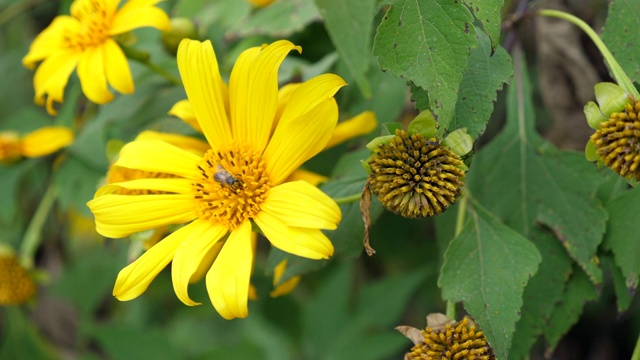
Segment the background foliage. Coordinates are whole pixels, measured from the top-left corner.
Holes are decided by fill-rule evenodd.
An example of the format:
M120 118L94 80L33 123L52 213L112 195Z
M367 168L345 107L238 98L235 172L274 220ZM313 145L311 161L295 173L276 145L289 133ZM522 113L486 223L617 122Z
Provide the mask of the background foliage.
M601 81L612 81L596 48L573 27L573 39L555 23L535 18L534 11L544 5L566 9L594 25L630 77L636 81L640 72L640 48L637 42L639 0L581 1L572 9L573 1L429 0L281 0L261 9L237 0L169 0L160 4L171 16L194 19L201 39L212 39L223 75L227 79L237 55L246 48L284 37L303 47L303 54L288 56L279 73L281 82L305 80L323 72L336 72L351 84L337 95L342 119L373 109L380 123L399 122L405 126L420 110L431 109L438 119L439 137L464 127L477 142L466 181L467 203L456 205L435 219L407 220L389 213L373 201L371 241L378 253L368 258L362 251L363 226L358 203L342 204L343 219L339 229L328 234L336 246L336 256L327 262L309 261L268 248L262 241L253 279L260 299L251 302L249 318L225 322L211 306L184 307L173 294L169 272L163 271L141 298L121 304L110 295L118 271L128 263L129 254L140 245L140 239L104 239L95 233L87 203L110 165L106 150L110 141L129 141L145 129L196 135L191 128L166 113L173 104L186 97L182 87L172 85L141 64L130 61L137 91L100 107L83 98L77 78L72 75L58 116L53 118L33 103L32 73L20 65L31 41L57 14L68 13L70 1L0 0L0 131L26 132L54 123L77 129L75 143L60 154L0 166L0 240L18 251L47 188L56 188L56 206L38 230L42 240L35 259L38 294L28 305L0 308L0 359L72 358L79 359L398 359L412 344L392 328L402 324L423 328L426 314L445 311L445 300L457 302L459 315L469 313L484 331L498 358L629 359L640 327L635 297L640 275L640 204L640 192L610 171L587 162L581 152L589 134L581 107L593 98L592 85L566 68L583 66ZM336 199L360 193L368 175L359 163L370 155L363 145L383 131L384 127L319 155L304 166L331 178L320 188ZM178 77L175 57L164 50L157 30L137 29L135 48L149 53L153 62ZM272 268L284 258L290 258L284 279L303 274L302 282L291 296L270 298ZM576 51L586 66L566 60L561 51ZM202 283L192 289L193 299L207 299ZM547 50L552 41L560 41L562 50ZM552 69L563 69L560 76L549 76Z

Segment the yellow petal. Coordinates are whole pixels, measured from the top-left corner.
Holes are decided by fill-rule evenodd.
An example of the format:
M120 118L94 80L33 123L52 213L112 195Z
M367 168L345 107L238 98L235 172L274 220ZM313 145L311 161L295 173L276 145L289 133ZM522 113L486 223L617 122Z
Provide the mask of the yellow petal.
M70 129L63 127L43 127L26 135L22 140L22 148L21 152L24 157L38 157L47 155L57 151L62 148L67 146L73 142L74 138L74 134Z
M86 48L80 58L78 65L78 76L80 80L83 92L92 102L99 104L104 104L113 100L113 95L108 89L105 71L105 46L97 46L99 47Z
M163 133L150 130L145 130L136 137L136 140L160 140L193 153L201 157L204 153L210 149L209 143L193 137L170 133Z
M64 33L67 29L81 27L77 20L69 16L63 15L61 16L57 16L50 25L37 36L31 44L28 53L22 60L23 65L29 69L33 69L36 63L48 57L53 53L60 51L62 44Z
M294 171L307 160L315 155L323 149L334 131L338 116L337 104L333 98L329 98L320 103L311 111L304 113L294 121L285 121L284 116L280 121L264 155L266 161L267 171L270 177L272 184L276 185L281 183Z
M254 6L259 7L264 7L269 5L275 1L273 0L246 0Z
M199 132L203 133L197 121L191 105L187 99L176 102L167 114L175 116L179 118Z
M103 186L97 190L95 197L99 197L104 195L116 193L116 191L121 189L138 190L146 190L157 191L180 194L193 194L193 190L192 181L188 179L178 178L146 178L142 179L138 179L113 183Z
M180 44L177 57L178 65L187 95L199 124L212 148L216 149L222 145L233 141L224 103L224 84L221 79L212 45L209 40L203 43L185 38Z
M215 259L224 245L224 241L220 240L215 243L209 250L205 255L203 259L198 266L197 270L194 272L189 280L189 283L192 284L199 282L206 274L210 269Z
M201 157L175 146L159 140L137 140L125 145L120 151L118 159L114 165L135 169L152 172L168 173L192 179L200 176L197 167Z
M278 108L276 113L274 122L272 126L272 131L276 127L283 112L291 98L292 94L297 90L301 83L290 83L280 88L279 93L279 101Z
M300 280L302 276L294 276L285 281L280 284L280 280L285 272L288 259L283 259L274 269L274 275L273 282L274 290L270 292L270 297L277 297L285 295L290 293L296 287Z
M96 231L105 237L116 238L124 237L136 232L152 229L171 224L179 224L193 220L197 216L195 211L196 205L193 195L123 195L107 194L93 199L86 204L94 214L96 222Z
M125 55L117 43L109 38L104 42L105 69L107 81L114 89L121 93L126 94L134 93L134 85L130 69Z
M228 320L235 318L244 318L248 316L248 296L254 253L251 238L251 225L250 221L246 221L232 231L206 277L206 285L211 302L221 316Z
M176 231L156 244L143 254L135 261L120 271L117 278L113 291L113 295L117 298L122 301L132 300L142 294L161 270L165 268L172 259L177 248L183 241L191 236L192 232L192 228L189 224Z
M40 105L44 105L46 96L46 106L47 112L51 115L56 115L57 113L53 106L53 102L63 102L64 90L67 84L69 77L78 64L81 54L73 52L58 51L45 59L36 71L34 76L35 102Z
M321 183L326 182L329 178L325 176L309 171L299 168L292 173L286 180L286 182L289 182L301 180L305 181L314 186L318 186Z
M230 78L229 95L232 126L234 138L251 144L258 152L262 152L268 141L278 106L278 70L282 62L290 51L295 49L301 52L301 48L284 39L273 43L262 50L256 47L245 50L236 61Z
M208 221L204 220L197 220L190 224L192 231L188 239L187 237L178 248L174 256L172 266L172 277L174 290L178 298L186 305L192 306L201 304L191 300L188 294L188 287L191 278L212 248L229 230L224 226L215 225Z
M330 241L320 230L291 227L287 226L281 219L263 211L253 218L255 222L272 245L286 252L299 256L314 259L325 259L329 257L333 254L333 246Z
M171 29L170 21L166 13L161 9L153 5L159 2L155 0L151 1L145 0L128 0L115 15L109 33L111 35L119 34L142 27L153 27L157 29L167 31Z
M261 210L276 218L280 219L286 226L318 229L327 229L332 230L336 228L341 218L341 211L337 204L328 196L314 186L304 181L290 182L284 183L275 187L271 188L267 198L261 205Z
M334 132L331 138L325 147L326 150L353 138L370 133L377 127L377 120L374 112L370 111L365 111L348 120L338 123Z

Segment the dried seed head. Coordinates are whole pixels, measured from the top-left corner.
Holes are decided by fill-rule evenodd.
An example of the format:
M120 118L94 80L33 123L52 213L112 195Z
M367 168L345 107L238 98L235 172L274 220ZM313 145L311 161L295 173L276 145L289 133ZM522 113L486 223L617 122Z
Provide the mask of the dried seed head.
M608 120L600 123L598 128L591 138L596 150L597 154L604 164L620 175L628 179L640 180L640 119L637 118L640 111L640 102L633 101L627 104L622 112L615 112L610 115Z
M448 148L444 146L435 138L427 139L418 133L408 135L404 130L396 130L396 135L387 143L381 144L370 159L369 164L371 171L369 178L370 189L388 210L407 218L421 218L437 215L447 209L449 205L453 204L461 194L462 190L464 171L459 168L463 163L460 157Z
M412 347L410 352L405 355L405 360L495 360L496 358L487 342L483 332L478 330L473 322L467 316L462 320L453 324L447 323L444 327L437 330L430 327L420 331L422 338ZM409 333L415 337L414 331Z

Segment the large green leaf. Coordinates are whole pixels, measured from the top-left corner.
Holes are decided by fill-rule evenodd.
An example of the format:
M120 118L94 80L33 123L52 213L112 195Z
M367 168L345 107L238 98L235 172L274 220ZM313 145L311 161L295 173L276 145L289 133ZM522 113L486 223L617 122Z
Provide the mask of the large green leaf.
M541 255L533 244L517 232L506 226L478 204L474 204L468 213L470 218L459 235L451 243L445 254L445 260L438 283L442 290L442 298L453 301L463 301L465 308L481 326L498 359L506 359L511 343L516 322L520 317L520 310L522 303L522 294L529 278L535 274L541 259Z
M637 236L640 231L640 223L638 220L638 213L640 210L640 186L623 193L618 197L608 203L606 207L609 212L610 218L605 236L605 246L612 250L614 263L622 270L622 273L626 280L626 285L630 291L637 289L640 276L640 243L637 239Z
M375 0L353 0L349 1L337 0L314 0L324 21L325 26L340 57L352 74L365 97L371 97L371 90L369 82L366 76L369 66L369 62L371 55L371 45L372 23L375 6Z
M491 47L495 49L498 45L500 38L501 14L501 10L505 0L463 0L471 10L476 18L480 22L484 29L488 34L491 40Z
M602 241L607 214L595 195L602 180L580 153L558 151L550 144L542 140L536 132L530 83L526 74L526 68L521 55L517 55L520 66L516 66L515 82L509 89L507 123L501 133L475 156L467 180L472 193L506 224L528 237L535 227L542 225L550 228L569 254L584 270L595 284L602 283L602 272L594 257L598 246Z
M454 116L448 128L452 130L466 127L468 132L474 139L484 132L487 123L493 111L493 105L497 96L496 91L502 89L504 83L510 80L512 73L512 64L510 56L502 47L498 46L493 54L490 40L484 32L478 30L478 49L471 49L471 56L469 60L469 66L463 77ZM441 127L438 132L442 133L445 129Z
M475 30L472 16L464 5L447 0L393 0L389 9L378 29L374 41L374 54L378 59L381 69L390 71L396 76L413 83L427 91L429 96L429 106L437 116L441 128L446 128L453 116L462 76L467 67L467 60L469 56L469 48L476 46Z
M635 292L634 290L630 290L627 286L626 281L619 267L616 266L611 258L607 257L602 257L602 263L608 265L611 275L613 281L614 289L616 296L617 310L619 314L623 313L628 310L631 305L634 298Z
M636 81L640 81L640 49L637 45L638 24L640 23L640 14L637 9L640 9L640 0L616 0L611 1L608 12L608 16L602 34L602 38L616 59L630 78Z
M517 360L526 358L536 340L547 328L548 322L557 304L564 294L565 285L568 280L572 270L572 260L557 240L547 232L534 229L531 238L542 255L542 261L536 274L528 283L523 295L522 318L518 321L509 355L509 359Z
M567 284L564 296L562 301L556 308L548 323L548 327L545 333L546 338L548 341L549 351L553 350L564 335L578 320L583 311L584 305L589 301L595 300L597 296L596 290L593 284L581 269L576 268L570 280Z

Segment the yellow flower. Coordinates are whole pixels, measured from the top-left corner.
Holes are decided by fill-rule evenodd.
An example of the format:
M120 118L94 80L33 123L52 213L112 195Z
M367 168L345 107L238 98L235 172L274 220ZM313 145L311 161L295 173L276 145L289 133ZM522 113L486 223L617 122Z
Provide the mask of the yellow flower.
M0 243L0 306L12 305L25 303L34 296L36 289L35 283L25 268L20 263L15 253L11 248L4 244Z
M338 109L333 96L345 83L340 77L330 74L321 75L302 84L293 94L282 112L278 112L277 71L289 51L301 49L287 41L279 41L262 48L250 48L240 55L231 74L227 98L211 43L184 39L180 45L177 60L183 83L196 118L211 148L202 157L160 140L136 140L124 146L115 165L144 171L174 174L178 178L147 178L105 185L88 204L96 219L96 229L102 235L115 238L166 225L190 222L161 241L120 272L113 291L118 300L130 300L142 294L158 273L170 262L175 294L186 305L198 305L188 296L188 283L201 263L216 257L206 275L206 284L211 302L222 317L229 319L248 316L247 304L254 251L251 236L254 223L274 246L295 255L315 259L329 258L333 253L333 245L320 229L335 229L341 218L339 207L331 198L304 181L285 182L288 176L304 162L322 150L331 137L337 123ZM166 194L128 195L115 193L122 188L160 191ZM278 113L279 117L277 127L272 131Z
M120 0L75 0L71 6L71 16L63 15L56 17L50 25L35 38L28 53L22 60L24 66L32 70L38 62L42 61L34 76L35 102L40 105L46 104L47 112L52 115L57 114L52 102L63 102L64 89L71 73L77 67L83 92L92 101L99 104L107 103L113 99L113 94L108 90L108 85L121 93L128 94L133 92L134 88L132 77L125 55L112 36L124 33L137 28L149 26L160 29L170 29L170 23L166 14L159 8L154 5L161 0L130 0L118 9Z
M64 127L53 126L51 127L44 127L34 131L21 138L16 132L0 132L0 163L9 163L24 157L39 157L48 155L57 151L62 148L67 146L73 142L74 138L73 132L69 129Z
M250 4L256 7L264 7L269 5L275 1L276 0L247 0Z

